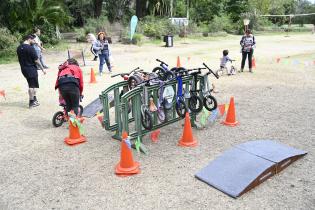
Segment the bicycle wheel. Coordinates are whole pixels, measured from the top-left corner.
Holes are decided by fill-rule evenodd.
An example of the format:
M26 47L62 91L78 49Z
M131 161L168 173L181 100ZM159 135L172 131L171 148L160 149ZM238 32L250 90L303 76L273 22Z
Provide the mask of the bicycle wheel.
M149 111L147 110L145 110L144 113L144 115L141 115L141 120L143 127L147 130L152 130L153 124L153 120L151 115Z
M128 80L128 84L129 90L133 89L134 88L140 83L142 82L142 79L135 75L131 76L130 76Z
M159 107L157 111L157 116L160 122L162 123L166 121L166 116L165 111L163 107Z
M56 127L60 127L63 123L65 119L64 117L64 113L61 111L59 111L55 113L52 120L52 124Z
M216 109L217 107L217 102L215 98L211 95L206 96L204 98L203 103L205 107L208 111L212 111Z
M200 97L196 95L192 95L189 99L188 102L188 106L191 111L195 113L197 113L201 111L203 107L203 105L202 101Z
M161 80L165 81L173 79L175 77L173 72L169 71L166 71L164 74L163 79Z
M185 117L187 110L186 104L181 100L178 100L176 104L176 111L178 115L179 116L183 118Z
M165 76L165 70L163 68L159 67L155 67L152 71L152 72L157 74L160 79L163 80Z
M83 113L84 109L83 111L83 107L84 106L80 105L79 106L78 114L80 118L81 117Z

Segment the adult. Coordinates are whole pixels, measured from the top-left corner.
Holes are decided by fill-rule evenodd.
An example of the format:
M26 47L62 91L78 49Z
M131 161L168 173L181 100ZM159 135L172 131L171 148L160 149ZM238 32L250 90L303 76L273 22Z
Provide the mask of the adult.
M97 40L94 34L92 33L88 33L87 37L87 41L92 44L91 45L90 52L91 50L91 52L94 56L94 57L93 61L97 61L98 55L98 51L94 49L93 48L94 45L96 44Z
M45 69L48 69L48 66L44 63L43 58L43 54L42 52L46 50L43 47L41 40L40 41L39 37L41 34L41 33L40 29L36 28L33 31L35 38L35 44L33 45L39 59L42 65Z
M32 45L35 43L35 36L31 34L26 36L25 35L23 43L21 43L17 49L17 53L19 62L21 67L21 70L23 75L26 79L28 84L29 90L28 88L29 100L29 108L39 106L39 103L36 96L36 91L39 87L38 77L37 66L42 70L45 75L46 73L38 58L38 57Z
M245 32L245 34L242 38L240 42L240 44L242 48L241 53L242 51L241 73L242 72L243 72L245 64L246 59L248 56L248 60L249 72L252 72L252 62L253 48L254 48L256 43L255 41L255 37L252 35L250 30L248 28Z
M70 112L72 109L77 116L79 112L79 104L80 98L82 95L84 82L83 81L83 75L78 63L75 59L71 58L65 62L58 67L59 71L58 72L57 78L55 86L55 89L59 89L61 95L65 101L66 103L66 112Z
M105 32L100 32L99 31L97 40L93 46L93 49L97 51L98 51L99 58L100 62L99 67L99 75L102 76L103 69L103 65L105 64L105 61L109 71L110 72L112 71L109 57L111 54L111 53L108 40L106 38Z

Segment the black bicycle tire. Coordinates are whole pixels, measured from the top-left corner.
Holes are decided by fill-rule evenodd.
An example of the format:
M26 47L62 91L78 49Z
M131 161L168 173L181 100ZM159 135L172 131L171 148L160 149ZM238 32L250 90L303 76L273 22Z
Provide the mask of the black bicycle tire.
M141 117L141 122L143 127L147 130L152 130L153 126L153 120L151 115L149 111L147 110L144 111L145 118L144 119L142 114ZM146 119L150 120L149 121L148 125L146 124L144 120Z
M156 67L151 71L154 73L156 73L161 80L164 80L165 74L165 70L161 67Z
M179 116L183 118L185 117L187 111L187 107L185 103L181 100L180 100L176 102L176 111L178 115ZM183 109L179 109L179 104L182 104L184 106L185 112L183 113L180 111Z
M202 110L203 106L203 102L200 97L196 95L192 95L189 99L188 102L188 106L191 111L195 113L199 113ZM193 101L195 100L199 102L199 107L197 107L197 108L193 106Z
M212 111L216 109L217 107L217 101L214 96L210 95L206 96L205 96L203 100L203 104L205 108L209 111ZM213 104L213 107L208 106L207 99L208 98L210 98L213 102L214 106Z
M55 127L59 127L63 124L64 120L63 120L58 123L57 121L57 117L60 116L64 116L64 113L61 111L59 111L55 113L52 119L52 123Z
M138 76L132 75L134 76L130 76L128 80L128 84L129 90L133 89L132 86L132 80L135 80L136 82L135 88L139 83L141 83L142 82L140 78Z
M167 81L173 79L175 77L174 73L170 71L166 71L164 74L163 79L163 81Z

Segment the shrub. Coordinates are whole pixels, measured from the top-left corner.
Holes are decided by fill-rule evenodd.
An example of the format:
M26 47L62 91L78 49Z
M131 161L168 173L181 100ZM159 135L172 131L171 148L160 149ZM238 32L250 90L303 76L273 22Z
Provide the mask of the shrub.
M209 25L209 32L217 32L221 31L232 32L234 27L233 28L233 24L229 17L225 15L224 15L220 17L219 16L215 16Z
M54 45L58 44L59 40L56 33L56 29L54 25L48 22L46 22L41 26L39 27L42 33L41 34L40 39L43 43L47 44Z
M18 39L22 38L21 37L20 34L14 34L14 35L6 28L0 28L0 57L8 57L15 56L16 52L16 49L19 43L18 44Z
M142 22L140 22L139 32L141 32L146 36L153 38L161 39L163 35L170 34L175 34L179 33L179 27L175 25L172 24L169 19L165 18L158 18L151 16L146 16Z

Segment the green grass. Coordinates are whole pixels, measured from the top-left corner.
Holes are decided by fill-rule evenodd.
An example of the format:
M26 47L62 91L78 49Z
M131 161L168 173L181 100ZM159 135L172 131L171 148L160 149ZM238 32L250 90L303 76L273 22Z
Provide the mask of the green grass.
M3 55L1 56L0 57L0 64L7 64L17 62L18 60L16 55Z

